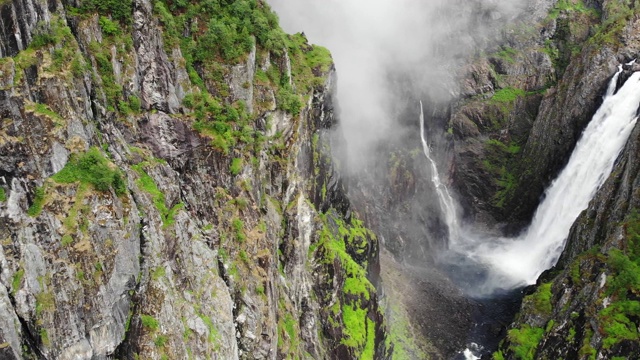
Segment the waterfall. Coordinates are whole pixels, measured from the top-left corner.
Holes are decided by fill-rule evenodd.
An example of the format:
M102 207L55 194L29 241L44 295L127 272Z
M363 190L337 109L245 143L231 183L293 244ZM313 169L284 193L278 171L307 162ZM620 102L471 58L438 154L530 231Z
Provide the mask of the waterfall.
M424 150L433 171L432 180L436 189L449 231L456 236L450 243L450 250L461 253L486 268L488 274L485 283L480 285L482 293L487 294L499 289L511 289L516 287L535 283L541 273L555 264L564 248L571 226L581 212L585 210L598 189L610 175L616 159L627 141L636 123L637 118L636 114L640 103L640 72L634 73L616 94L615 89L618 78L622 70L621 65L618 71L611 80L602 104L582 134L566 166L545 192L545 197L537 209L530 226L523 234L515 238L484 238L471 230L460 228L453 200L446 186L440 182L435 163L431 157L423 133L422 138ZM421 131L423 131L423 115L421 114Z
M431 179L434 185L439 201L442 212L443 211L445 222L447 226L449 234L449 247L458 245L459 233L459 222L455 203L447 187L441 182L436 162L431 156L431 152L428 144L425 138L423 105L420 100L420 131L423 151L431 166Z

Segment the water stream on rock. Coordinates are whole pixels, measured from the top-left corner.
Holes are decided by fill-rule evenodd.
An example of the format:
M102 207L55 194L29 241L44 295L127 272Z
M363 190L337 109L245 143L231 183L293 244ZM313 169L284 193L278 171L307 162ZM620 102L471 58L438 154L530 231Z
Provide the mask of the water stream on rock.
M617 79L623 70L621 66L610 82L602 104L582 134L566 166L545 192L545 196L536 211L530 227L516 238L493 238L478 233L468 227L463 226L456 210L457 206L446 185L442 183L434 160L424 134L424 118L421 102L420 124L423 149L432 169L431 179L435 187L449 233L448 262L462 264L456 265L454 280L462 280L464 289L469 295L482 298L509 291L535 282L542 272L555 265L563 249L573 222L588 205L598 189L609 176L617 159L637 121L637 113L640 102L640 72L634 73L616 93ZM471 350L467 349L464 354L466 359L477 359Z

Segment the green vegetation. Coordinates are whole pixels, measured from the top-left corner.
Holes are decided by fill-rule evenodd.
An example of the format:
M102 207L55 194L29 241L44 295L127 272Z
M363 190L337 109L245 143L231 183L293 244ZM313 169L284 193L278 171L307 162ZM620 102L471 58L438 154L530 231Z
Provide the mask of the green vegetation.
M165 228L172 225L175 222L174 217L177 212L184 207L184 203L179 203L170 208L167 207L164 193L158 188L152 177L145 172L144 167L148 163L142 163L132 166L132 168L137 171L140 177L136 182L140 188L152 196L152 200L156 208L160 213L163 224Z
M246 236L244 228L244 222L238 218L234 218L232 221L231 225L235 235L237 241L241 243L245 242Z
M73 238L71 235L67 234L63 236L62 235L61 241L61 245L64 247L66 247L72 244L73 242Z
M16 295L15 294L20 288L22 284L22 281L24 277L25 271L22 267L19 270L15 272L12 278L11 289L12 294Z
M515 161L521 150L520 145L513 141L506 144L503 142L495 139L491 139L486 142L486 157L482 163L484 168L492 174L498 188L492 200L492 204L499 208L503 208L509 198L510 199L514 196L517 185L517 178L514 173Z
M61 45L66 46L68 42L73 41L73 36L69 27L65 25L64 21L63 21L57 17L53 17L49 23L43 21L38 23L32 40L29 46L30 49L39 49L51 45Z
M495 92L494 96L492 97L492 101L501 103L506 102L511 102L515 101L519 97L527 96L527 92L521 89L513 88L508 88L504 88L499 90Z
M168 341L168 337L163 335L157 335L154 341L155 346L158 347L163 347Z
M502 49L492 55L498 58L502 59L510 63L514 63L515 61L515 56L517 56L517 50L507 46L508 47L503 47Z
M537 347L544 334L544 329L530 326L525 324L521 329L512 329L508 331L508 339L511 343L510 348L518 359L525 360L533 360L534 358Z
M559 0L551 10L549 14L549 18L553 19L557 19L561 12L590 14L595 16L599 16L597 9L587 7L582 0Z
M65 123L63 118L58 114L52 110L46 104L36 103L25 105L25 109L32 111L37 114L46 116L50 119L57 125L61 125Z
M45 187L37 187L35 190L35 195L32 204L27 211L27 214L32 217L38 216L42 212L45 201Z
M316 75L328 72L333 62L330 52L325 48L314 45L309 45L305 36L301 34L296 34L288 37L287 42L287 46L292 65L291 74L294 85L299 94L308 94L313 88L323 84L325 79ZM289 80L284 77L282 77L281 84Z
M151 276L154 281L157 281L162 278L165 277L166 273L166 270L164 266L160 266L154 269L151 275Z
M142 325L146 328L153 331L159 329L159 324L157 320L153 317L149 315L146 315L142 314L141 317Z
M81 13L89 13L110 14L113 19L121 22L125 25L129 25L132 21L133 11L133 0L83 0L80 9L76 9Z
M46 328L41 328L39 332L41 343L42 341L42 345L47 346L45 347L51 346L50 340Z
M99 24L102 30L102 32L108 36L118 35L120 32L120 28L119 24L104 16L100 16L99 19Z
M243 164L243 162L241 158L233 158L231 162L230 169L231 174L234 176L238 175L242 170Z
M640 290L640 215L635 208L626 219L625 226L626 232L625 243L621 250L614 248L607 253L607 264L611 270L607 280L605 295L611 297L612 303L598 313L598 318L602 324L602 331L604 335L603 346L606 350L624 340L639 341L640 337L635 319L640 316L640 302L636 297Z
M67 184L78 182L92 185L98 191L106 192L113 189L117 195L122 195L126 193L127 189L121 173L114 164L105 158L97 147L92 147L86 153L80 154L73 154L69 161L61 171L51 177L55 182Z
M540 313L546 315L550 315L552 311L551 298L552 294L551 289L552 283L545 283L540 285L534 294L531 295L527 298L532 300L535 309Z
M314 244L310 250L310 254L318 253L323 254L323 261L331 267L338 259L344 271L345 277L343 287L343 298L341 302L335 304L336 308L327 310L333 312L333 317L337 321L341 320L342 326L336 321L333 325L341 328L343 335L341 343L352 348L359 357L364 359L373 358L375 338L375 324L368 317L368 309L362 304L369 300L372 292L375 293L375 289L366 276L366 262L359 262L355 260L375 237L373 233L364 227L361 221L353 216L351 223L347 223L331 212L330 214L321 215L323 226L318 244ZM338 315L341 309L342 319Z
M6 192L5 194L5 189L1 187L0 188L0 202L5 202L7 199Z
M90 53L94 56L97 66L98 72L102 81L102 91L103 89L107 101L107 105L111 111L115 111L117 105L122 97L122 86L117 83L115 78L113 66L112 64L113 56L109 48L100 43L94 41L89 44Z
M36 316L39 320L41 317L43 312L51 312L55 310L55 299L54 294L43 289L43 290L36 295ZM39 279L41 282L42 284L42 279Z

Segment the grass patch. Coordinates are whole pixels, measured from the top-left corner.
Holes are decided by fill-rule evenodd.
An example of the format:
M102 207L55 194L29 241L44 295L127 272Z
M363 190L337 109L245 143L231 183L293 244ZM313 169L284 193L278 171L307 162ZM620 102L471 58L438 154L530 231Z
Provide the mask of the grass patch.
M165 195L157 186L153 178L146 173L143 167L144 164L133 165L132 168L137 171L140 177L136 182L140 188L152 196L152 200L156 208L160 213L162 222L165 228L174 224L175 220L174 217L177 212L184 207L184 203L178 203L169 209L166 205Z
M141 320L143 327L144 327L150 330L154 331L159 329L159 324L157 320L153 317L149 315L143 315L145 314L141 315Z
M244 228L244 222L238 218L234 218L231 225L235 235L237 241L241 243L242 243L246 240L246 236Z
M36 187L35 194L32 205L28 208L27 213L29 216L34 217L38 216L42 212L45 201L45 187Z
M527 96L527 92L521 89L513 88L509 87L505 88L499 90L494 93L494 96L490 99L493 101L502 103L507 102L511 102L515 101L519 97Z
M71 235L67 234L61 238L61 245L64 247L66 247L72 244L73 242L73 238Z
M514 63L515 62L515 58L518 54L517 50L514 49L510 47L503 47L503 48L492 55L496 57L504 60L510 63Z
M16 271L12 278L11 289L12 294L15 294L20 288L22 284L22 281L24 277L25 271L25 270L21 268L17 271Z
M66 184L78 182L92 185L97 191L106 192L113 189L117 195L122 195L126 193L127 189L121 173L114 164L105 158L97 147L93 147L83 154L74 154L69 161L61 171L52 176L52 179L57 182Z
M233 158L230 167L230 171L233 176L235 176L239 174L242 170L243 164L243 162L241 158Z
M1 187L0 188L0 202L5 202L7 199L6 192L5 194L5 189Z

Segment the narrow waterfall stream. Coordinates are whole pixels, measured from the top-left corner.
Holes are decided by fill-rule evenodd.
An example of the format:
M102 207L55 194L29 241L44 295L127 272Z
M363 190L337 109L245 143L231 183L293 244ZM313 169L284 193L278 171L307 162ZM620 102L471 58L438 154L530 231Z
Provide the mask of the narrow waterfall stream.
M438 196L444 219L449 231L449 252L466 264L457 270L473 268L468 273L482 274L465 281L462 290L477 298L501 296L514 289L535 283L541 273L555 264L563 250L572 225L581 212L587 208L589 203L599 188L609 176L617 159L637 121L637 113L640 102L640 72L634 73L616 93L616 85L622 70L622 65L610 82L602 104L582 134L566 166L547 189L528 229L516 238L490 238L462 225L462 221L458 217L457 206L447 187L442 183L424 133L424 118L421 102L420 124L423 149L432 169L432 180ZM477 359L477 352L467 348L464 353L465 359ZM469 277L467 272L459 277Z

